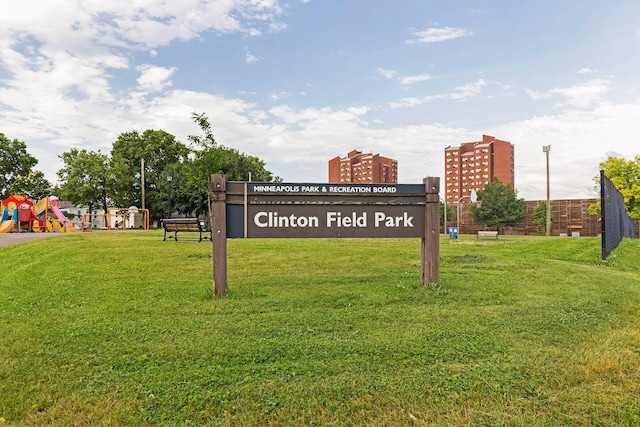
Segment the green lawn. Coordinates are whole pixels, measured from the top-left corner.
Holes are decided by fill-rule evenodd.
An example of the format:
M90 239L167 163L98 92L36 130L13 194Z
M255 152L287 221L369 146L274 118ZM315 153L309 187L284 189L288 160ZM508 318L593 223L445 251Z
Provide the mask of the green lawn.
M161 231L144 232L80 233L0 248L0 425L113 426L188 425L315 425L354 426L437 425L546 426L569 425L635 426L640 424L640 242L626 239L606 263L600 262L600 239L500 236L500 240L478 240L470 236L441 241L441 285L420 288L420 239L309 239L229 240L228 245L229 295L213 300L211 243L162 241Z

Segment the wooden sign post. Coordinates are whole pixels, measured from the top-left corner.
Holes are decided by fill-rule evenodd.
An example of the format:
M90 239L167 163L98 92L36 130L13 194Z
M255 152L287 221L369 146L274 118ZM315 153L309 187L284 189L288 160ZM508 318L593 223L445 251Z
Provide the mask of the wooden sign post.
M227 289L227 238L356 238L360 237L377 238L421 237L421 286L439 282L439 219L440 215L439 198L440 179L436 177L426 177L421 184L351 184L265 183L227 182L225 175L211 175L212 190L210 208L210 219L212 234L214 296L226 295Z
M423 180L425 187L426 194L425 213L425 224L424 235L421 240L421 285L425 286L430 283L439 284L439 256L440 214L439 197L440 179L436 177L428 177Z
M227 291L227 245L226 212L226 175L215 174L211 176L212 190L210 213L210 223L212 232L213 268L213 278L214 296L226 295Z

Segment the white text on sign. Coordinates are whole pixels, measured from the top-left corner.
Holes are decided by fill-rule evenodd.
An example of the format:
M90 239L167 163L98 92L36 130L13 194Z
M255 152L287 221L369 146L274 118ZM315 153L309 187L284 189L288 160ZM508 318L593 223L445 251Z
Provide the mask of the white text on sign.
M320 218L317 216L303 216L294 214L286 215L281 215L274 211L260 211L255 214L253 219L256 226L262 228L316 228L320 227ZM324 226L328 228L365 228L369 226L367 212L358 213L354 212L347 214L340 212L328 211L326 215ZM386 215L386 213L377 211L373 213L373 227L380 228L414 228L413 216L409 216L407 212L403 212L401 216Z

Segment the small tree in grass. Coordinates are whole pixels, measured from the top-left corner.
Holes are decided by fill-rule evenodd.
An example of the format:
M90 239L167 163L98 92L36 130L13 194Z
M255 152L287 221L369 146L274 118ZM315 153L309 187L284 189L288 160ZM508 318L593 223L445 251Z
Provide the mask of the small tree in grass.
M542 201L541 203L537 205L534 211L534 216L533 223L539 226L542 226L541 231L542 235L546 235L547 207L546 201ZM551 223L553 222L553 218L551 218Z
M517 198L517 192L509 185L503 184L498 178L494 177L491 183L487 184L484 189L477 192L477 196L480 203L474 204L470 206L470 213L475 222L490 227L496 227L498 230L505 225L517 226L526 220L526 203L524 199Z

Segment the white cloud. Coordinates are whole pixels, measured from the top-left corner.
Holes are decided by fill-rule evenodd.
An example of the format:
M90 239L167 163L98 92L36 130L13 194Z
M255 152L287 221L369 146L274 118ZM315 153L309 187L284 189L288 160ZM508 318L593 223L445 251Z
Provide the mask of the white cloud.
M432 76L428 74L420 74L409 76L400 76L396 70L381 68L380 67L376 69L376 73L386 79L396 79L403 85L410 85L424 81L432 79Z
M48 179L54 180L60 151L75 147L108 150L119 132L131 129L145 129L162 100L151 95L171 88L176 67L149 64L134 66L134 52L147 52L149 58L158 57L158 48L177 40L185 41L198 37L202 32L211 30L224 33L260 34L262 29L273 31L284 26L277 26L282 9L277 0L183 0L179 2L161 2L149 0L72 1L64 0L32 0L25 2L16 2L2 10L0 17L0 96L2 132L29 142L29 149L40 161L37 167L46 172ZM163 107L162 111L169 115L153 124L154 128L164 128L178 110L188 122L195 100L189 99L180 106ZM124 76L116 88L116 72ZM133 69L140 73L136 80ZM210 106L201 110L211 111Z
M246 57L245 59L246 63L254 63L259 61L259 59L253 55L248 52L246 52Z
M456 87L454 91L448 94L433 95L429 95L421 97L408 97L389 103L389 107L393 109L398 108L412 108L430 102L441 99L445 99L455 101L461 101L471 97L479 95L484 87L488 83L483 79L478 79L480 80L458 87Z
M275 33L283 31L287 29L288 27L285 23L281 22L271 22L269 25L269 31L273 33Z
M543 92L537 91L530 89L525 89L525 93L532 99L534 100L538 100L547 98L551 97L551 93L547 92Z
M137 81L140 89L146 92L158 92L172 85L170 78L173 73L177 70L175 67L169 68L159 67L146 64L136 67L136 70L140 72L141 74Z
M567 104L580 107L586 107L601 99L609 90L609 81L602 79L595 79L566 88L555 88L550 91L550 93L564 96L566 105Z
M376 71L379 75L385 78L390 79L394 78L396 77L398 73L394 70L381 68L377 68Z
M370 109L369 107L365 106L355 106L347 109L347 111L357 117L362 116L364 116Z
M120 132L135 129L164 129L183 141L200 130L190 119L191 111L207 113L218 141L266 160L267 168L289 181L326 181L326 160L355 148L366 148L399 160L401 182L420 182L424 176L442 176L444 146L481 139L482 132L513 142L516 147L516 187L526 199L544 195L544 159L540 146L552 144L552 197L584 197L598 166L609 151L633 156L640 130L640 101L633 100L617 105L606 102L607 94L635 88L617 87L614 80L597 79L597 68L580 68L576 74L586 81L570 85L549 83L546 90L526 89L532 99L550 98L563 106L540 117L504 122L489 129L454 128L431 123L428 112L410 126L411 116L423 113L396 110L442 100L441 104L423 111L452 109L451 118L458 113L459 102L481 97L494 82L488 77L441 89L435 94L418 93L419 86L409 88L416 95L388 103L386 91L371 92L378 105L361 105L341 93L337 102L328 96L316 96L324 84L310 76L308 103L315 107L295 106L291 94L305 94L293 82L280 80L280 86L246 85L246 91L232 87L246 99L206 93L217 81L200 91L178 88L177 68L171 64L165 45L204 38L207 32L237 33L236 46L249 37L287 28L280 18L284 11L277 0L185 0L177 2L149 0L34 0L13 3L0 15L0 120L3 134L26 141L29 152L39 159L38 168L54 181L60 153L74 146L108 152ZM472 35L472 30L444 27L417 32L409 44L432 43ZM377 84L384 78L406 86L431 79L430 74L403 75L394 69L376 68ZM270 109L247 101L269 94L278 105ZM245 49L238 52L248 64L258 59ZM393 125L394 116L404 116L402 125ZM384 91L400 89L383 81ZM260 70L267 60L246 69ZM514 77L512 87L522 87ZM180 70L187 70L189 65L180 63ZM483 108L471 103L468 108ZM392 62L400 69L402 62Z
M216 140L265 160L269 169L289 181L326 182L326 160L337 155L345 155L348 149L363 147L399 160L401 182L420 182L424 176L442 176L442 152L444 147L466 141L480 140L482 132L429 124L383 128L371 128L366 118L373 109L368 106L352 106L345 109L328 108L299 108L289 105L280 105L267 111L245 101L198 92L172 89L163 94L139 97L134 94L113 103L85 103L86 111L74 110L75 102L64 101L59 104L60 114L51 117L61 120L55 128L31 116L28 127L18 112L6 116L4 132L11 137L16 135L29 142L29 151L41 161L38 167L46 170L49 177L55 174L58 150L52 147L58 144L66 150L70 145L108 152L118 133L130 129L164 129L185 142L188 134L196 134L200 131L189 119L191 112L206 112L215 130ZM510 141L516 146L516 186L520 196L529 199L542 199L544 195L544 159L541 146L551 143L552 198L576 198L589 196L598 165L610 150L630 156L629 147L635 147L635 135L640 134L640 102L622 105L603 105L590 112L570 108L559 114L512 122L491 129L485 132ZM426 98L405 99L406 104L426 102ZM68 127L69 120L77 120L80 126ZM65 136L58 142L52 135ZM580 147L578 156L575 147Z
M479 95L487 84L487 83L484 79L480 79L475 82L464 85L456 88L456 92L452 93L449 97L453 100L463 100L467 98Z
M399 100L390 102L388 106L392 109L403 108L413 108L426 103L434 101L438 99L447 98L443 95L427 95L429 96L417 97L409 97L403 98Z
M128 68L130 63L129 51L148 50L151 57L157 56L156 48L177 40L191 40L207 29L222 32L243 32L249 34L259 34L262 27L274 29L282 9L276 0L251 1L237 0L185 0L178 2L159 2L144 0L112 0L108 2L80 2L76 4L61 0L34 0L28 2L16 3L4 9L0 17L0 65L11 75L17 76L27 67L33 71L46 71L60 67L60 62L70 57L75 58L85 66L93 67L99 75L111 68Z
M401 84L406 85L410 85L424 81L426 81L432 79L432 76L431 76L427 74L421 74L417 75L404 77L401 80Z
M485 79L480 79L475 82L472 82L462 86L456 87L454 91L448 94L428 95L421 97L408 97L388 103L389 108L393 109L402 108L414 108L423 104L439 100L463 101L469 98L480 95L483 89L488 83Z
M420 44L435 43L467 36L474 34L471 30L463 28L445 27L441 28L430 28L423 31L415 32L414 35L418 37L406 41L407 44Z
M593 105L602 100L609 91L610 81L605 79L593 79L567 87L561 87L553 88L545 92L526 89L525 92L534 100L549 98L555 95L559 95L563 99L559 106L567 105L571 106L584 108Z
M273 101L278 101L284 98L289 96L289 93L285 91L281 91L283 92L275 93L271 94L270 96Z
M50 46L63 44L74 53L90 44L93 45L136 49L140 47L152 48L164 45L174 40L190 40L206 29L221 32L245 32L249 34L263 27L271 29L276 28L282 9L277 1L209 0L183 0L179 2L162 2L143 0L112 0L108 2L73 2L58 0L34 0L4 8L0 21L0 36L13 38L16 33L33 36L36 40L46 40Z
M616 105L603 104L590 111L579 109L568 109L556 115L548 115L506 124L492 130L492 134L499 138L499 134L515 144L516 186L522 197L541 200L545 197L546 171L545 159L542 150L543 145L551 145L550 166L551 198L572 198L593 197L593 178L598 172L598 164L607 158L608 152L614 151L627 158L631 158L635 155L636 137L640 132L640 102Z

